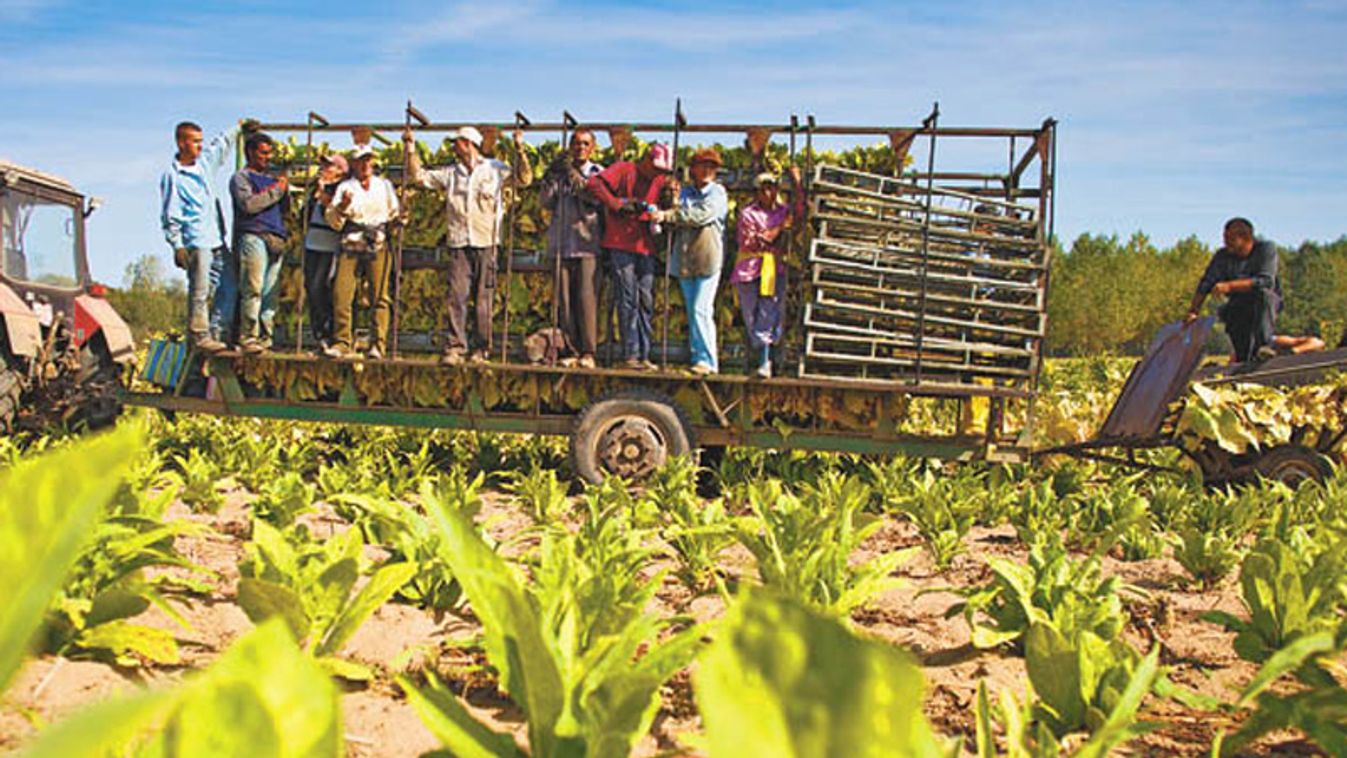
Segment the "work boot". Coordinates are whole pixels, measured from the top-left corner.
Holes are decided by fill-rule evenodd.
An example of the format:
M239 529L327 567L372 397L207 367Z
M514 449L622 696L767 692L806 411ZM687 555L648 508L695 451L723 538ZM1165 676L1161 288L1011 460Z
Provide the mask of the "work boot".
M487 351L479 349L472 352L469 357L469 362L478 365L487 363L489 361L489 357Z
M1254 362L1263 362L1277 356L1277 351L1273 347L1266 345L1258 347L1254 357Z
M770 359L765 359L759 365L755 373L756 376L763 379L770 378L772 374L772 363Z
M197 351L209 354L215 354L223 352L228 349L226 344L208 336L198 338L193 345Z
M588 369L592 369L596 368L596 361L594 356L589 354L579 357L577 364L580 368Z
M380 360L383 358L383 354L381 350L378 346L371 346L365 355L371 360Z
M336 360L347 358L350 354L347 349L339 345L331 345L324 348L322 353L324 357Z
M464 351L459 348L450 348L445 351L440 360L441 364L451 366L461 366L464 362Z
M247 355L258 355L264 353L267 349L263 342L255 338L247 338L241 343L240 348L241 352Z

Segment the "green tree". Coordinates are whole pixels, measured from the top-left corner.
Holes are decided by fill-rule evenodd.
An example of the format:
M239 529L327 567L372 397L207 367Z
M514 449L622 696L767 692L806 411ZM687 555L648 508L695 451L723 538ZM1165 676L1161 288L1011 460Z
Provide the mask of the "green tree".
M108 300L128 324L137 340L156 333L182 329L186 321L187 297L183 278L166 271L162 259L152 254L145 254L126 266L122 288L109 290Z

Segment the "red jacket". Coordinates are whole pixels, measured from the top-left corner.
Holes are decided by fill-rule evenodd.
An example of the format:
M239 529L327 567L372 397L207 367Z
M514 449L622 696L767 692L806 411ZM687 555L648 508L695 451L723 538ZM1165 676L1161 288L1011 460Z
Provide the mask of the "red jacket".
M649 204L657 204L660 193L667 180L667 176L659 175L648 181L639 176L635 163L628 161L616 163L590 178L587 185L592 195L601 202L605 209L602 247L645 255L649 255L656 250L656 243L649 231L649 221L646 214L637 215L617 212L628 201L634 199Z

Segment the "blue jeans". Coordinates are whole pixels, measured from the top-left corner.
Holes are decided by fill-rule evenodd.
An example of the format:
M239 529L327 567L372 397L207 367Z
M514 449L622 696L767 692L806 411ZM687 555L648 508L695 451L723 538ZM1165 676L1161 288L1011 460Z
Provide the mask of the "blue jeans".
M715 317L715 299L721 273L716 272L708 276L681 278L679 280L686 306L689 328L689 342L692 365L704 364L718 371L718 359Z
M770 296L760 296L760 279L735 283L739 296L742 317L744 322L752 361L751 365L759 365L767 359L770 347L780 342L783 330L784 293L785 289L785 271L778 267L776 292Z
M241 340L259 337L268 342L273 339L273 330L276 308L275 297L281 269L281 255L272 258L262 237L254 234L246 233L240 235L238 247L239 257L239 328Z
M232 257L226 247L222 246L212 250L204 248L191 248L189 252L188 269L188 333L194 341L209 336L226 342L233 325L236 296L236 279Z
M625 359L650 360L653 330L652 323L653 306L654 262L652 256L610 249L619 330Z

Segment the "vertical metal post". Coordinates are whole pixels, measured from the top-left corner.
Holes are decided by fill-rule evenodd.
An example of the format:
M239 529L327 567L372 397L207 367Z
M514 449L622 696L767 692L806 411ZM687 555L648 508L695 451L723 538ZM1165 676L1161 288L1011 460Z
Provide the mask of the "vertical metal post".
M661 370L668 370L669 319L671 295L672 259L674 240L673 225L669 224L665 230L666 240L666 267L664 285L664 298L662 320L662 361ZM681 108L681 98L677 98L675 106L673 132L672 159L672 175L677 181L679 164L679 144L680 130L686 124ZM674 197L674 208L679 206L678 197ZM688 327L689 333L693 324L689 323Z
M305 272L308 252L306 246L312 207L301 199L300 208L301 219L300 270L301 288L298 295L296 337L296 352L303 352L303 333L307 287L307 278ZM305 190L305 194L313 203L317 202L317 176L312 176L313 162L313 125L316 120L324 126L328 125L328 121L315 112L310 111L307 116L306 127L305 176L309 183Z
M939 112L938 102L935 102L931 114L923 121L923 128L928 132L929 142L926 195L924 206L924 218L922 226L922 239L919 306L916 339L916 348L915 383L920 384L922 379L924 336L928 290L928 274L930 223L933 197L933 185L936 136L935 130L938 122Z
M508 352L510 337L510 301L512 281L515 222L515 210L518 204L518 197L512 197L508 210L506 264L504 316L501 351L501 363L508 363ZM516 144L511 153L511 185L518 191L518 178L516 174L519 164L517 151L524 149ZM519 129L532 123L519 110L514 113L514 128ZM506 187L502 187L498 190L503 194Z
M404 141L403 166L399 189L399 222L397 226L396 248L393 266L393 278L390 295L391 302L390 335L388 335L389 353L390 358L397 358L399 350L401 276L405 246L406 226L402 219L410 220L410 212L406 207L408 191L410 156L409 150L416 150L414 139L409 148ZM409 130L413 119L417 120L421 126L429 125L429 119L412 105L412 101L408 99L404 114L404 127Z
M804 116L804 178L805 196L812 198L814 194L814 128L817 124L814 120L814 114L810 113ZM809 347L809 337L805 334L804 315L809 302L809 286L805 285L800 304L800 350L799 361L795 369L796 376L804 376L804 355ZM812 246L814 234L813 228L809 226L809 208L807 205L804 212L806 229L805 250ZM806 277L804 281L810 281L813 277Z
M787 232L786 242L783 251L782 260L777 264L786 275L777 277L776 285L781 296L779 317L784 321L781 325L784 339L786 312L786 307L789 301L789 278L790 266L787 261L795 252L795 228L797 224L803 223L803 219L794 217L794 208L799 207L803 194L803 180L799 186L791 186L791 225ZM798 116L791 112L789 122L789 155L787 168L794 168L796 157L796 135L799 125ZM769 357L772 348L776 348L775 365L781 365L784 355L783 345L772 345L769 349ZM752 372L752 356L748 355L746 364ZM751 349L751 337L748 341ZM779 187L782 180L778 179Z
M554 260L554 280L552 310L553 334L560 330L560 302L562 295L562 249L570 234L567 228L568 202L558 187L557 206L553 220L559 232L559 238L553 254ZM568 111L563 111L560 148L563 165L570 160L568 152L568 137L572 135L577 122ZM555 363L555 354L551 362Z

